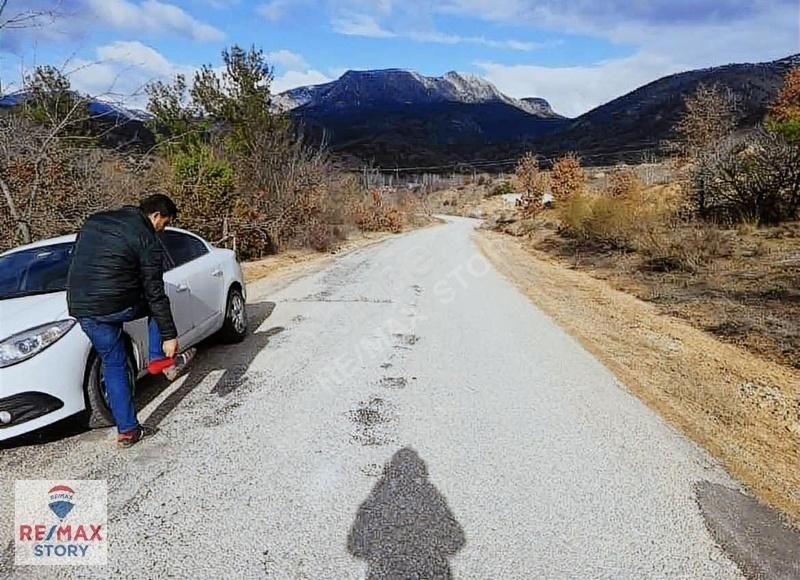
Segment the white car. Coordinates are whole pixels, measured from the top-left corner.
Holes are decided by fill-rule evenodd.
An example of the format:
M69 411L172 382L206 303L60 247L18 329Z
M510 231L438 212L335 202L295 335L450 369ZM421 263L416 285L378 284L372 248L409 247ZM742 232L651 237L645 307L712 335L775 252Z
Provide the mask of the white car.
M19 247L0 255L0 442L32 431L81 412L91 426L113 423L106 399L100 364L89 340L75 320L67 314L66 281L76 235L68 235ZM216 333L226 342L237 342L245 337L247 326L244 280L234 252L216 247L190 232L174 228L169 228L159 235L167 253L164 280L178 332L179 343L182 350ZM132 375L138 378L147 373L148 337L146 318L124 324Z

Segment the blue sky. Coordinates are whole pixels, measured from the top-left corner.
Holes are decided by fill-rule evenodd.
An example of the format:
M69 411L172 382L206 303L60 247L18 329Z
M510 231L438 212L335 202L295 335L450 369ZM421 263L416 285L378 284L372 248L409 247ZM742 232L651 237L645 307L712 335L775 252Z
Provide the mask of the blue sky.
M431 76L454 70L481 75L512 96L544 96L563 114L576 115L652 80L677 71L720 64L769 60L800 52L800 2L794 0L484 0L264 0L253 2L242 0L9 0L0 23L31 15L32 28L12 24L0 28L0 78L6 91L18 85L21 73L36 64L53 64L69 72L75 87L83 91L136 105L144 103L140 88L148 81L194 71L202 63L218 64L220 50L229 44L256 45L268 52L275 68L275 93L296 86L330 81L348 69L409 68Z

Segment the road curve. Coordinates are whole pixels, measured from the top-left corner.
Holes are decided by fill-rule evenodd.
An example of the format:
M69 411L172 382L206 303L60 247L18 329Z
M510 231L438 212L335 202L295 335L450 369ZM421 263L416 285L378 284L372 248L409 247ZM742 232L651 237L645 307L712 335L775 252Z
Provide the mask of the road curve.
M554 324L484 260L470 240L476 221L452 218L444 225L421 230L342 256L324 268L281 288L272 280L252 285L249 298L255 331L242 345L205 348L191 373L172 385L145 388L143 415L161 429L154 438L125 452L112 449L109 431L79 434L36 445L0 450L2 496L11 500L15 478L107 478L109 487L110 565L106 568L52 569L57 577L246 577L335 579L378 578L739 578L741 573L712 540L695 498L697 482L735 486L709 456L677 433L619 385L611 373ZM0 515L4 535L12 528L11 502L3 500ZM14 577L36 577L41 570L17 568ZM7 549L0 570L12 572Z

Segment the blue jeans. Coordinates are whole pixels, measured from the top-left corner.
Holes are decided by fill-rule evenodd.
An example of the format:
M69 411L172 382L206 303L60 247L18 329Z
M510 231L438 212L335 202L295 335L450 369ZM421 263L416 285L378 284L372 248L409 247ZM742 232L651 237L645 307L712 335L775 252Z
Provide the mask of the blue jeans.
M117 313L96 317L86 317L78 319L79 324L90 340L102 363L102 373L105 383L108 402L119 433L127 433L139 428L133 397L133 388L127 367L127 354L123 337L123 324L141 317L133 307ZM149 360L164 358L161 336L154 319L150 318L148 322L148 340Z

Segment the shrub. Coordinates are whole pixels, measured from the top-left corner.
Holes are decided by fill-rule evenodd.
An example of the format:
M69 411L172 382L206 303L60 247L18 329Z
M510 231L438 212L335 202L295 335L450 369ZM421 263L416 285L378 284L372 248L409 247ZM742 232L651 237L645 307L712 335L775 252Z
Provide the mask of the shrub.
M578 192L565 200L557 209L560 220L567 231L581 238L586 238L590 237L589 229L586 225L592 216L593 207L596 197L584 192Z
M695 92L685 99L685 112L675 127L680 147L685 155L693 159L705 150L732 133L736 125L737 102L733 94L729 91L724 90L717 85L710 86L700 83Z
M771 130L780 134L789 142L795 144L800 143L800 66L789 71L785 78L783 87L776 100L770 107L767 125Z
M547 189L548 185L547 174L540 170L538 157L531 152L527 152L518 162L515 171L515 176L523 195L519 202L519 206L523 214L529 217L534 215L542 209L543 205L543 196Z
M675 214L680 197L677 191L667 187L661 186L648 189L634 189L623 195L615 197L581 192L573 195L557 208L557 214L565 232L585 241L596 241L619 248L636 249L638 240L671 219Z
M72 136L66 141L22 115L7 113L0 116L0 251L34 240L75 232L91 213L139 200L143 193L154 190L160 182L160 171L155 159L145 156L121 156L114 152L97 148L71 147Z
M510 194L514 193L515 190L513 185L509 180L504 180L497 184L488 194L488 196L496 196Z
M305 225L295 242L302 247L309 247L317 251L322 252L330 251L341 241L346 238L346 233L343 228L326 223L319 220L313 220Z
M678 271L695 272L708 265L715 259L731 253L730 241L726 234L716 226L705 224L682 224L677 222L643 232L636 240L636 250L648 257L646 265L649 269L660 271Z
M172 172L171 184L167 187L181 210L180 219L185 226L212 241L221 239L224 219L229 212L235 184L233 170L229 163L217 157L209 146L200 146L184 151L179 151L171 157Z
M224 67L203 66L195 74L190 86L180 75L170 84L156 83L148 87L149 109L155 116L154 123L162 148L171 157L176 190L192 203L190 214L196 228L213 239L221 237L225 215L229 216L229 233L235 235L241 256L247 258L280 251L302 236L305 227L320 229L314 224L333 213L327 199L330 192L328 177L332 170L325 151L308 146L293 129L289 118L270 109L270 87L272 72L261 49L233 46L222 52Z
M621 165L614 168L609 175L609 183L607 193L612 197L630 196L640 192L643 186L642 182L634 168L625 165Z
M692 173L692 190L697 210L704 219L727 223L750 221L765 224L773 224L797 218L800 207L800 147L791 144L780 134L760 129L744 137L729 137L701 155Z
M378 191L373 191L360 205L356 211L355 220L360 229L364 231L387 231L395 233L401 232L404 226L405 221L403 212L386 202L383 195Z
M574 194L582 190L585 184L585 175L579 159L572 153L557 160L554 164L551 172L550 185L554 200L559 201L564 201Z

